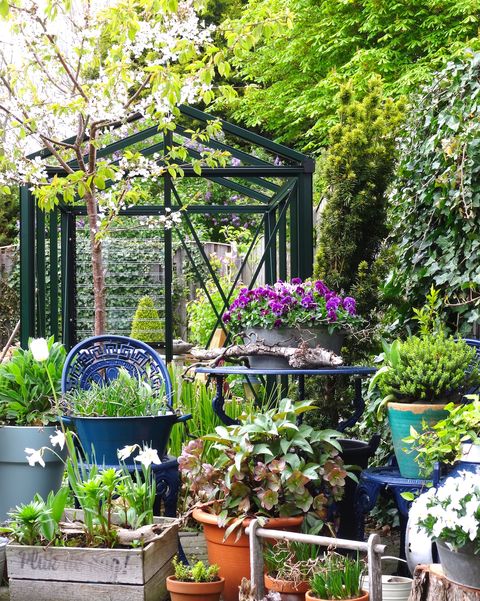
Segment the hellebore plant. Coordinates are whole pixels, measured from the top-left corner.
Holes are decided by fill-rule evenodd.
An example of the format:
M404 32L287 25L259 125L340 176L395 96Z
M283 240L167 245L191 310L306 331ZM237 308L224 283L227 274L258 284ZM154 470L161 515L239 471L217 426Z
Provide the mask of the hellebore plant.
M68 430L64 433L58 430L50 438L52 446L67 447L66 482L56 494L50 493L45 501L39 494L29 503L18 506L10 513L11 521L1 532L6 532L11 539L21 544L47 546L51 545L60 546L110 547L141 544L147 540L143 538L151 533L149 527L153 522L153 508L156 488L150 465L160 463L157 451L148 447L141 448L137 445L131 445L117 451L121 463L138 450L134 460L141 464L141 471L135 470L133 475L122 463L120 469L103 468L93 464L86 467L82 462L73 434ZM83 513L82 520L65 520L65 508L72 491ZM45 467L43 456L45 451L55 452L47 446L37 450L25 449L29 465L37 463Z
M191 503L204 503L206 509L219 516L219 526L228 525L226 536L241 524L246 517L254 515L264 522L269 517L280 517L300 515L312 510L322 519L326 518L328 505L342 498L347 473L339 453L341 448L337 438L341 434L332 430L316 430L305 424L298 424L297 419L302 413L314 409L312 401L293 402L289 399L282 399L278 409L272 409L262 414L242 415L240 425L218 426L215 433L193 441L186 445L178 461L187 488ZM213 464L203 462L204 440L212 442L219 455Z
M246 288L241 289L239 295L224 314L223 319L234 332L241 332L253 327L269 329L284 327L310 327L324 325L331 331L355 327L361 323L361 319L356 315L356 301L351 297L343 298L329 288L321 281L303 281L299 278L294 278L289 282L279 281L272 285L266 285L250 290Z

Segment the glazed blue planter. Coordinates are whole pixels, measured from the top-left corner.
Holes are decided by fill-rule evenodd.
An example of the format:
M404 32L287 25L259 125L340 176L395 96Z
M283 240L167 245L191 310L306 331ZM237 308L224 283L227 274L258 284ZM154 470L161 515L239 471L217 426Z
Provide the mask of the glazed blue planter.
M420 473L419 466L415 460L418 454L412 451L412 445L403 441L410 435L410 427L412 426L418 433L422 432L424 423L431 427L449 414L444 408L446 404L388 403L387 408L388 418L392 434L393 445L401 476L405 478L410 478L417 479L422 477Z
M187 421L192 416L188 414L180 416L173 413L168 415L132 417L92 417L66 416L62 418L65 424L74 429L83 448L88 457L89 462L94 462L101 465L119 465L117 450L129 445L137 444L141 446L145 444L157 451L160 458L165 455L172 427L176 424Z

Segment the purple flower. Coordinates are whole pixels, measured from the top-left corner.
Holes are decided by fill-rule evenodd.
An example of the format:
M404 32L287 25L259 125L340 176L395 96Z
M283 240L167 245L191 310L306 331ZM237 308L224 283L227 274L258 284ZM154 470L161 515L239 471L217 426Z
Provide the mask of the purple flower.
M343 306L347 312L351 315L355 315L356 313L356 302L354 298L350 297L345 297L343 300Z
M301 304L304 308L309 309L313 309L317 307L317 303L315 303L312 293L308 293L310 294L305 295L301 301Z
M327 311L327 315L328 319L330 322L334 322L337 321L338 317L337 313L336 313L335 309L331 309Z
M240 166L241 164L241 160L235 157L233 157L231 161L231 165L235 167Z
M205 197L204 197L207 202L209 202L210 201L212 196L212 192L209 190L207 190L206 194L205 192Z
M329 288L325 285L323 281L317 280L314 285L317 292L323 296L325 296L329 291L330 293Z
M282 315L283 313L284 308L282 304L277 301L271 301L270 300L269 305L273 313L277 315Z
M293 285L298 285L302 284L302 279L298 277L296 277L292 279L291 282Z
M326 303L326 307L327 311L333 310L336 311L341 304L341 300L340 298L336 296L332 296Z
M230 311L226 311L223 315L223 319L224 323L229 323L231 319L231 315Z
M282 323L282 320L281 319L277 319L274 323L274 328L278 328L281 327Z

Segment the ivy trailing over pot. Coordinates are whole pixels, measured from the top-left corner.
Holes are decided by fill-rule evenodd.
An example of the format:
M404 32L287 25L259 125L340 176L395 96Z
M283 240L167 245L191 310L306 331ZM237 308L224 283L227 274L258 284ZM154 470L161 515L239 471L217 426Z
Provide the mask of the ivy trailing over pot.
M478 224L480 220L480 107L477 100L480 89L480 53L466 51L463 60L452 61L421 94L413 105L400 148L401 159L391 196L390 220L393 225L397 251L396 265L386 283L385 292L393 298L400 296L402 301L399 308L403 318L409 318L411 309L423 298L433 282L446 299L445 316L451 326L463 333L471 331L472 325L480 319L480 265L477 258L480 247Z

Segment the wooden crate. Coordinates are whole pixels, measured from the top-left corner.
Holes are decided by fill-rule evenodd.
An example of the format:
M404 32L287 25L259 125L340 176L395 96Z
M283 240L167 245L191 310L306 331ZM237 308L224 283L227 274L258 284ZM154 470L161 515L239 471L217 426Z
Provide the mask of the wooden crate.
M155 522L165 524L166 528L159 538L142 548L103 549L71 547L40 547L11 544L7 545L7 560L10 588L10 601L109 601L162 601L168 597L165 581L167 576L173 574L172 559L178 550L178 521L172 518L155 518Z

